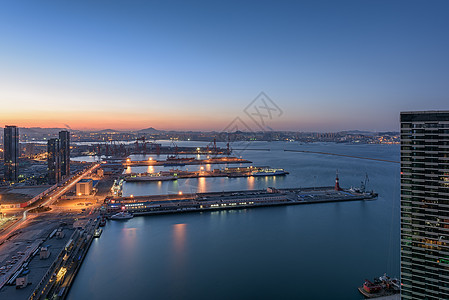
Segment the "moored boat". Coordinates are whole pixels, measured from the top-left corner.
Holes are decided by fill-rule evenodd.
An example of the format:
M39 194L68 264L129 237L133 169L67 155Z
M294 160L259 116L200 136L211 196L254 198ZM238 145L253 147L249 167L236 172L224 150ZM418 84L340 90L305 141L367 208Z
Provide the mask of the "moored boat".
M110 217L113 220L125 220L133 218L133 215L131 213L125 212L120 212L115 214Z
M289 173L283 170L285 169L274 169L266 168L260 170L254 171L250 174L253 176L274 176L285 175Z
M94 233L94 237L97 238L101 236L103 230L101 228L97 228Z
M387 296L396 294L400 292L400 284L399 280L395 278L391 278L385 274L384 275L374 279L373 283L372 281L366 279L362 287L358 287L359 292L365 296L365 298L374 298Z

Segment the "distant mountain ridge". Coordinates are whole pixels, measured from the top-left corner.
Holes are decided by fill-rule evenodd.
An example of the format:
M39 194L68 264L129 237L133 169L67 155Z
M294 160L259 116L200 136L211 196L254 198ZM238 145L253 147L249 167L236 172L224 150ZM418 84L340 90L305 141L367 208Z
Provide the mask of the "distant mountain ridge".
M162 132L163 132L163 131L155 129L156 128L150 127L149 128L143 129L136 131L137 133L141 133L156 134Z

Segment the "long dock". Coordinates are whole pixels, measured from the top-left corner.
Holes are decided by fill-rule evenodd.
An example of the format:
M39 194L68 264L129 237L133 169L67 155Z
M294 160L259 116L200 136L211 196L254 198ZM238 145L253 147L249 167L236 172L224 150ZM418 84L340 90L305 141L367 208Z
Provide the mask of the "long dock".
M156 173L132 173L124 175L124 180L128 182L150 182L167 181L188 178L213 177L245 177L258 176L256 177L265 176L284 176L290 174L282 169L274 169L267 167L255 167L251 166L249 167L239 167L220 169L215 169L211 171L202 170L192 171L173 169Z
M284 189L268 188L264 190L236 191L227 192L168 195L142 196L132 197L119 197L106 199L105 202L109 215L115 213L121 210L125 210L137 215L148 215L174 213L193 212L216 210L234 209L267 206L309 204L350 201L365 200L375 199L377 194L370 192L364 192L352 190L335 190L334 187L320 187L316 188L298 188Z
M85 257L94 237L94 230L98 227L99 219L92 219L87 221L87 223L74 231L66 245L59 253L57 257L47 271L47 272L39 283L35 288L28 300L39 299L65 299L76 275Z

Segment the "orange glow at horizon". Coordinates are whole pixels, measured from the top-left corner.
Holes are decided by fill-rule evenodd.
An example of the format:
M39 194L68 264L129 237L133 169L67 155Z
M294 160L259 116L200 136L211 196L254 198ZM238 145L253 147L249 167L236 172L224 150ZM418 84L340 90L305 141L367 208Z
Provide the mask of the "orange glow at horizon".
M220 131L226 128L239 116L252 131L257 131L261 129L240 110L222 112L213 109L209 111L204 108L199 110L193 109L185 109L173 107L169 109L152 109L144 107L140 108L112 108L107 106L103 109L98 107L92 108L84 104L72 109L68 106L60 110L42 109L38 110L25 106L21 109L8 107L7 110L0 111L0 126L13 125L20 127L65 128L76 130L98 130L109 129L127 131L139 130L152 127L158 130L172 130L179 131L183 130L202 131ZM314 114L301 113L293 114L286 112L281 119L270 121L269 126L275 130L300 131L323 131L330 129L335 130L342 125L337 116L331 116L321 111L319 118ZM237 128L245 132L247 128Z
M223 128L227 125L228 120L224 117L208 116L202 116L182 114L178 114L164 115L156 113L151 114L119 112L93 112L89 111L83 112L67 112L46 112L10 113L0 112L0 119L3 122L0 126L13 125L20 127L64 128L67 124L71 129L84 130L97 130L106 129L129 130L137 130L151 127L162 130L219 130Z

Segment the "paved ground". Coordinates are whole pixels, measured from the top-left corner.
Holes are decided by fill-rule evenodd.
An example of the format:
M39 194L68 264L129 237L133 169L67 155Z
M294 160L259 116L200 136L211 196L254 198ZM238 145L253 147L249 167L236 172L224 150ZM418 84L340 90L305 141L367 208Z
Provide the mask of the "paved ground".
M98 214L94 214L103 202L104 198L109 192L113 182L113 177L105 177L98 185L98 192L96 196L92 197L70 200L60 200L54 204L50 204L51 211L38 213L28 213L28 218L10 233L5 236L9 237L0 244L0 286L8 278L23 266L23 263L30 262L27 266L29 270L28 279L31 284L23 289L16 289L15 286L3 286L0 290L0 299L27 299L33 291L66 244L70 237L74 231L74 227L79 226L85 223L87 219L92 219ZM34 250L48 245L51 252L50 258L41 260L38 255L31 257ZM58 239L55 237L48 239L49 235L57 228L62 228L65 234L64 238Z
M63 249L74 230L72 226L65 226L63 230L65 236L61 239L54 237L51 239L43 241L42 246L49 246L50 256L46 259L41 260L38 254L30 260L28 267L29 269L28 280L30 284L26 288L20 289L16 289L15 286L4 286L0 291L0 299L26 299L30 296L34 289L40 281L62 249Z
M19 233L15 235L0 246L0 266L8 265L7 261L12 262L14 257L20 257L19 252L25 252L38 248L35 246L48 246L51 253L49 258L42 260L39 258L39 254L32 258L28 266L29 270L28 279L31 284L23 289L16 289L15 286L4 286L0 291L0 299L27 299L39 282L55 259L66 244L74 230L74 223L79 219L90 218L90 211L83 212L79 211L67 213L50 212L42 214L33 218L26 226L26 228L19 230ZM48 239L48 237L53 230L61 227L65 235L61 240L55 237ZM14 263L14 268L18 269L26 257L22 256L23 260L20 260ZM0 275L0 283L2 278Z

